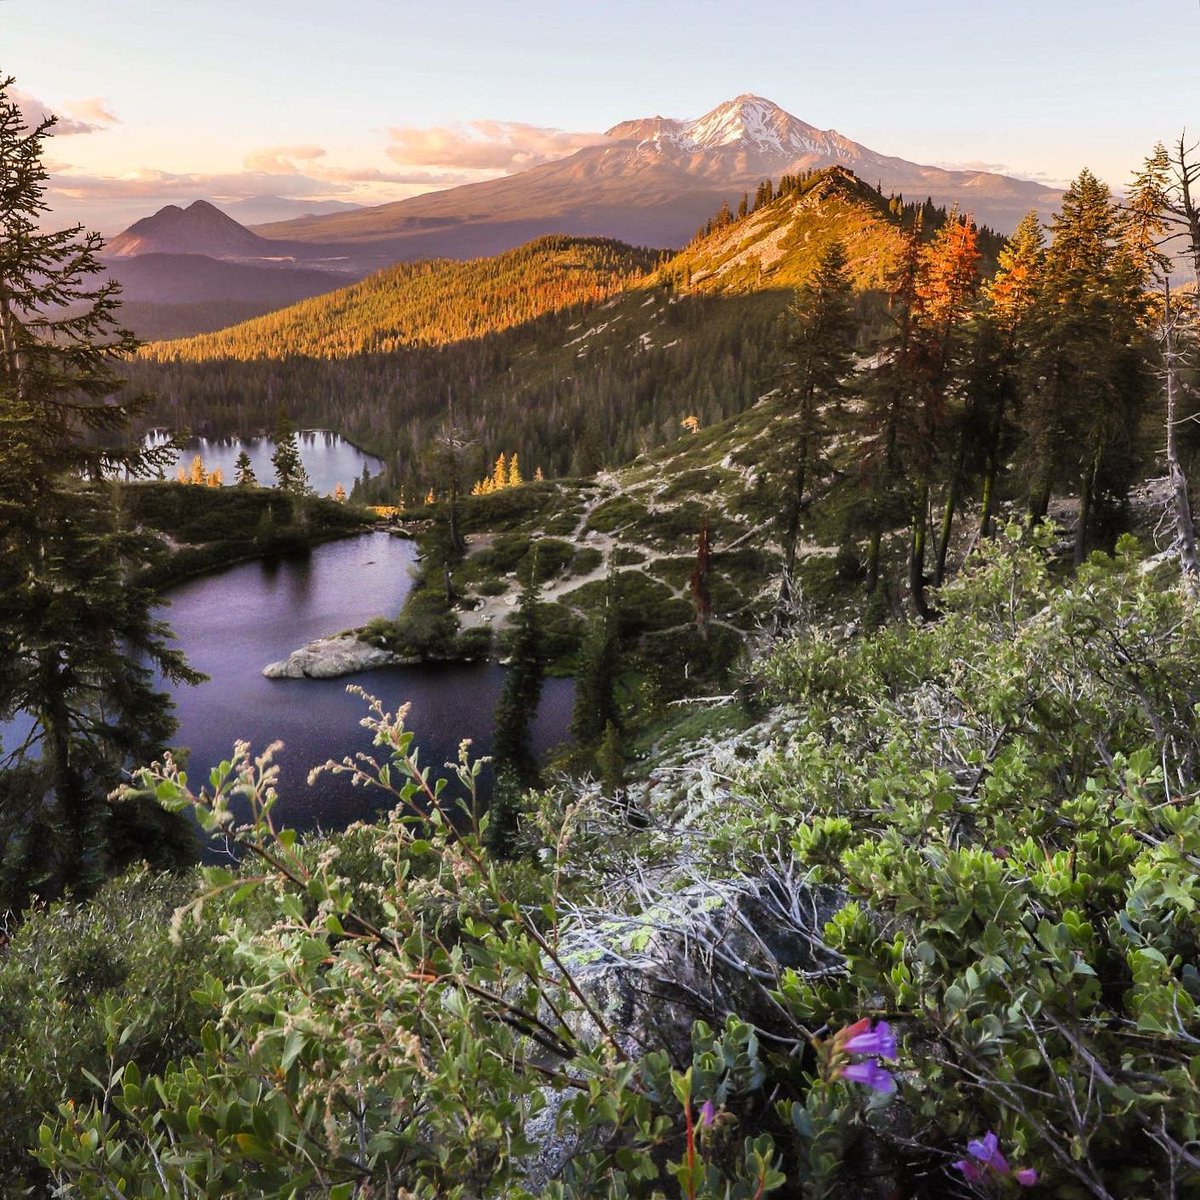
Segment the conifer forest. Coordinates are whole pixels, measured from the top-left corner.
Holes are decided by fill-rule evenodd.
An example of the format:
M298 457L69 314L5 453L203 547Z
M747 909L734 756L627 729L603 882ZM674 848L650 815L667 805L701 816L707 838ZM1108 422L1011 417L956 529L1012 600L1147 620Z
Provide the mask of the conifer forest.
M984 13L963 14L974 51L938 64L934 50L968 36L921 13L768 10L780 30L805 26L813 85L859 120L892 45L930 93L986 53L1014 73L1010 86L977 63L980 98L1003 86L1025 141L972 131L978 155L1025 154L1029 169L962 163L956 118L908 145L945 146L937 167L907 161L901 115L885 154L745 93L696 118L640 117L631 73L603 134L582 44L568 96L552 82L567 37L685 74L664 3L630 14L491 12L384 14L395 119L377 91L383 45L304 0L283 29L250 4L235 17L280 98L272 113L242 103L230 5L176 17L200 51L230 48L203 139L160 13L131 34L105 96L68 100L32 0L4 4L0 107L0 1194L6 1197L548 1200L939 1200L944 1197L1200 1199L1200 578L1194 509L1200 495L1200 157L1192 85L1127 95L1127 128L1103 128L1069 47L1059 100L1098 160L1084 167L1029 119L1021 87L1049 103L1041 42L1017 50ZM306 113L279 61L315 37L350 46L371 132L350 136L339 91L314 72ZM501 86L539 122L471 117L403 76L419 59L430 87L450 88L428 37L464 56L463 95ZM1163 66L1131 24L1123 47L1098 23L1078 35L1097 61ZM73 9L53 41L84 79L83 31L100 47L117 33ZM181 79L157 113L145 104L151 46ZM774 48L739 27L728 36L779 87ZM646 105L688 109L692 92L661 78ZM1152 0L1158 26L1200 37L1170 0ZM519 79L490 63L520 34ZM1053 39L1081 4L1040 16ZM689 50L715 80L719 47Z

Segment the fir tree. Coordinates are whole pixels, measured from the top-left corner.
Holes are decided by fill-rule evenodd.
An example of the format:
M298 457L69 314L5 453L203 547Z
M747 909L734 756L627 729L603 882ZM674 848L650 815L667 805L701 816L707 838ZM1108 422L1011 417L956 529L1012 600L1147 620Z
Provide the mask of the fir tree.
M284 410L280 408L274 437L275 447L272 458L277 488L296 495L311 495L311 487L300 454L295 427Z
M601 785L605 794L611 799L620 799L625 788L625 759L621 744L620 730L613 721L608 721L604 729L603 736L597 759Z
M538 765L532 746L530 725L539 707L545 667L545 657L538 609L540 596L535 546L514 621L509 664L495 714L492 752L498 777L503 770L511 771L520 787L536 786L538 779Z
M100 238L77 227L44 233L46 180L42 145L54 121L27 126L16 103L12 79L0 79L0 712L25 714L30 732L0 758L0 907L20 905L31 892L50 897L67 888L85 891L110 872L142 857L165 865L195 850L188 823L150 800L113 803L107 798L129 766L159 757L175 726L168 698L155 688L155 670L174 680L196 680L153 612L157 598L137 580L149 554L145 537L125 525L112 475L147 476L174 451L149 451L123 438L143 403L119 399L123 383L114 366L138 346L117 321L117 286L101 279Z
M787 348L792 361L785 378L796 403L779 448L779 473L783 479L782 532L785 560L776 612L776 632L782 627L783 616L790 608L792 584L801 522L814 467L819 463L828 426L819 411L818 402L835 403L843 396L843 379L851 372L857 328L853 305L853 292L844 245L835 239L824 251L813 278L799 289L788 321Z
M516 856L522 809L522 789L517 773L505 764L497 769L491 800L484 827L483 842L490 855L497 860L510 861Z
M581 747L592 747L599 741L608 723L620 727L621 721L616 693L616 685L620 667L619 611L613 576L607 582L604 608L599 617L594 620L583 642L576 674L575 695L570 734Z
M1031 315L1030 347L1024 361L1029 395L1025 413L1025 430L1031 463L1030 516L1034 521L1045 517L1052 488L1059 483L1080 495L1075 542L1075 562L1082 563L1096 528L1098 514L1122 505L1128 487L1132 446L1138 415L1151 383L1145 367L1146 278L1122 236L1124 221L1108 187L1086 170L1070 186L1055 217Z
M999 469L1015 446L1018 434L1015 420L1024 400L1022 364L1029 334L1029 320L1043 264L1045 241L1039 216L1033 210L1024 217L999 255L997 272L983 290L983 305L972 329L973 344L967 384L967 411L963 432L964 441L975 449L976 464L982 479L980 535L991 537Z
M258 487L258 482L250 458L246 450L242 448L235 462L235 477L236 485L240 487Z

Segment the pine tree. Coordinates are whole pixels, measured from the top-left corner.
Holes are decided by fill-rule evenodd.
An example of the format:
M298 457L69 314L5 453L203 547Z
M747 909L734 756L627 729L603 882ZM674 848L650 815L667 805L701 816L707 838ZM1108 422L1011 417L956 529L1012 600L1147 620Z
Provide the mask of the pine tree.
M246 450L242 448L235 462L236 485L240 487L258 487L258 482L250 458Z
M698 536L696 560L689 580L695 615L695 624L702 640L708 641L708 628L712 610L712 602L709 579L712 569L712 553L710 520L706 515Z
M1052 487L1059 483L1080 495L1075 538L1075 562L1082 563L1096 528L1098 514L1123 504L1129 483L1132 457L1130 451L1142 403L1148 394L1150 380L1145 367L1146 300L1143 271L1122 238L1123 217L1107 186L1085 169L1069 187L1056 214L1031 315L1030 349L1024 361L1029 395L1024 421L1031 465L1030 514L1032 520L1044 519Z
M619 607L614 580L611 574L606 585L605 604L599 617L594 620L583 641L576 673L575 696L570 732L576 743L582 747L594 746L610 722L620 728L621 721L616 692L616 685L620 667Z
M545 667L545 657L538 609L540 598L536 548L523 587L514 621L509 664L495 714L492 752L498 776L503 769L511 771L521 787L537 786L538 765L532 746L530 726L539 706Z
M519 486L525 482L520 471L518 459L518 455L515 451L510 458L506 486L511 487Z
M844 245L835 240L825 249L812 278L799 289L789 317L787 349L792 361L786 380L795 402L781 439L779 473L784 480L781 522L785 560L774 624L778 633L791 603L791 593L801 522L814 467L819 463L828 426L819 413L818 402L835 403L844 395L842 382L852 369L857 326L853 305L853 292Z
M300 454L295 426L281 407L278 416L274 438L275 447L272 457L277 489L297 495L308 496L312 491Z
M188 482L193 485L202 486L206 484L208 479L208 475L203 465L201 456L198 454L193 457L188 473Z
M1045 243L1040 216L1033 210L1024 217L999 255L997 272L983 290L983 304L973 329L972 363L967 387L968 411L964 434L977 448L982 485L980 535L991 537L999 469L1017 442L1016 417L1024 401L1024 378L1021 368L1029 339L1029 322L1043 266Z
M149 800L114 803L107 799L128 766L158 757L175 727L168 697L156 690L155 670L171 680L197 680L153 613L157 598L137 580L149 553L145 536L127 527L112 476L148 476L174 453L150 451L122 437L145 403L120 399L123 383L114 366L138 346L117 321L117 285L101 280L100 238L77 227L45 233L43 143L54 122L27 126L16 104L13 79L0 79L0 711L24 713L32 722L29 734L0 758L0 907L19 906L32 893L51 897L66 888L85 891L110 872L142 857L165 865L195 850L188 824Z

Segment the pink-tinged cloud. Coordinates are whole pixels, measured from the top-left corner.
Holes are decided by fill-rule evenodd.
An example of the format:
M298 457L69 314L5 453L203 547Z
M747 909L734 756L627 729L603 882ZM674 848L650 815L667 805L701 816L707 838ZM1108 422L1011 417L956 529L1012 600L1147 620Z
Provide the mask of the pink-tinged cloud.
M347 183L378 183L404 185L421 185L431 188L445 187L472 181L476 178L475 174L464 172L441 172L421 171L393 172L365 166L344 168L321 167L310 172L324 180Z
M52 133L57 136L66 136L93 133L110 127L120 122L102 98L94 97L70 102L56 112L39 99L18 89L12 89L11 93L26 123L32 127L52 116L57 118Z
M271 174L290 174L299 173L298 162L310 162L322 158L325 154L324 148L316 145L297 145L265 147L246 156L243 163L248 170L265 172Z
M388 129L391 143L385 151L393 161L404 166L500 172L511 172L557 159L603 141L603 134L574 132L516 122L477 120L460 125L427 127L397 126Z
M949 171L978 172L1003 175L1020 180L1039 183L1051 187L1063 187L1065 182L1045 172L1028 172L1004 163L996 163L977 160L967 160L965 161L939 161L930 165Z
M70 118L78 122L86 123L95 129L106 128L123 123L112 111L107 101L100 97L93 96L65 102L63 108Z
M327 154L323 146L306 145L265 147L248 154L243 162L247 170L280 176L275 190L289 190L292 179L344 184L377 184L422 185L433 188L470 181L474 176L460 172L441 172L415 171L394 172L371 166L334 166L319 162Z
M223 174L187 173L179 174L149 169L143 169L121 176L106 176L66 173L54 175L51 180L52 190L74 200L102 200L144 198L166 202L180 198L240 199L285 191L292 196L308 196L350 191L349 185L315 179L298 173L285 176L286 188L280 189L281 175L271 172L251 171Z

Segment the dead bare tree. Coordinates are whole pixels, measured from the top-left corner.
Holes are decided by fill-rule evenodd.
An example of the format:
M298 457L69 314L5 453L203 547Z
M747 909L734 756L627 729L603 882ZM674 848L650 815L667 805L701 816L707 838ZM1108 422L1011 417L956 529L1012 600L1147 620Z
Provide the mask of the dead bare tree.
M1162 356L1162 371L1166 405L1166 457L1170 502L1175 528L1175 544L1184 583L1193 598L1200 598L1200 564L1197 559L1196 540L1187 479L1179 453L1177 432L1181 418L1179 412L1188 345L1196 320L1196 295L1180 298L1172 294L1173 253L1182 240L1193 267L1193 277L1200 292L1200 209L1195 192L1200 181L1200 162L1195 159L1196 145L1189 146L1184 132L1169 151L1159 142L1134 181L1126 208L1128 241L1140 267L1162 296L1156 312Z

